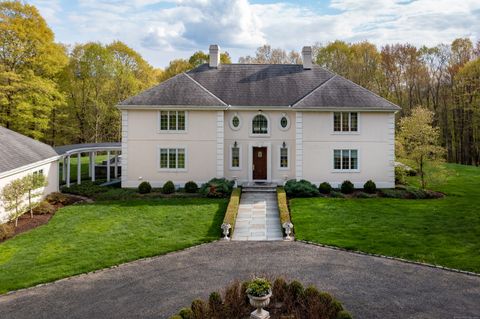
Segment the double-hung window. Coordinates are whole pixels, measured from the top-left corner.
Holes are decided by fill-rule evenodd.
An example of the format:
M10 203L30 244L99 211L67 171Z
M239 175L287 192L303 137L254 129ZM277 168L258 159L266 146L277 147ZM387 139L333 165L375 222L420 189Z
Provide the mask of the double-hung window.
M334 112L334 116L333 120L334 126L334 132L358 132L358 113L356 112Z
M234 169L239 169L240 167L240 147L237 145L233 145L231 149L231 168Z
M160 169L165 170L163 169L180 170L185 169L185 148L160 148Z
M289 167L288 158L288 147L284 146L281 146L280 149L280 168L287 168Z
M160 111L160 131L185 131L186 127L186 118L185 111Z
M358 170L358 150L352 149L335 149L334 152L334 170L346 170L344 171L353 170Z

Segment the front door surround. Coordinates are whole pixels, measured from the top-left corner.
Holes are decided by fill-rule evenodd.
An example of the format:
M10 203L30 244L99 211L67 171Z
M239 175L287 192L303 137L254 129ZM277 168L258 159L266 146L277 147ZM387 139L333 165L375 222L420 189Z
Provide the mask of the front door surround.
M253 180L267 180L267 147L253 147L253 163L252 168Z

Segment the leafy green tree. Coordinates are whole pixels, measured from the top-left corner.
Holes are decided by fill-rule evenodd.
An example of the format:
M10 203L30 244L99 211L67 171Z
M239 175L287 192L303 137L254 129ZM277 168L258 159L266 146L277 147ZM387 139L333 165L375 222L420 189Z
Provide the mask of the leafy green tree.
M120 114L116 106L121 101L155 84L155 71L138 53L121 42L117 41L105 46L99 43L88 43L75 45L70 53L70 60L62 75L62 88L67 97L69 113L68 117L71 121L71 127L68 133L72 142L95 142L116 141L120 140Z
M24 202L24 198L26 193L26 188L24 180L22 178L16 179L7 184L2 190L1 195L5 210L10 213L9 218L11 219L15 219L15 227L19 226L18 225L18 218L26 211L26 206Z
M403 146L404 155L409 159L415 162L417 171L419 172L421 180L422 188L426 188L425 171L425 164L430 161L441 160L444 154L444 148L439 145L439 129L433 126L433 113L426 108L418 107L413 110L412 115L402 118L400 121L400 130L398 136L398 140Z
M56 80L59 73L67 61L63 46L54 43L54 35L35 7L19 1L0 1L0 125L1 125L37 139L46 140L46 133L49 128L51 114L54 109L62 106L64 102L63 96L59 90Z
M38 174L29 174L23 177L23 182L28 199L28 204L27 208L29 209L31 218L33 218L33 209L38 203L34 202L34 199L42 195L42 193L38 190L47 186L48 183L46 179L45 175L36 173Z

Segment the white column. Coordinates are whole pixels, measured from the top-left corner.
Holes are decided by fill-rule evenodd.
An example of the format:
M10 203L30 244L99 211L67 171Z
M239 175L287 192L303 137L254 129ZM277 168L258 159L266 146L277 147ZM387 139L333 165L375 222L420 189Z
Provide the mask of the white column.
M111 176L110 171L110 159L111 151L107 151L107 182L110 182L110 174Z
M295 178L300 181L303 177L303 116L302 112L296 112L295 127L296 132L295 147Z
M216 139L216 145L217 143L216 152L216 178L220 178L224 177L224 112L222 111L217 111L217 116Z
M118 177L118 157L119 153L120 152L116 151L114 153L115 158L114 156L115 161L114 163L115 165L114 170L114 175L116 180Z
M92 175L92 152L89 152L88 170L88 176L91 177Z
M92 174L91 179L93 183L95 180L95 166L96 156L96 152L92 152Z
M77 184L81 184L81 153L78 153L77 158Z
M66 157L63 157L62 168L62 181L66 181Z
M121 186L126 188L127 184L128 170L128 111L126 110L122 110L122 129L121 152L122 157L121 164Z
M67 160L67 165L66 182L66 186L69 187L70 187L70 161L71 163L70 159L70 155L68 155Z

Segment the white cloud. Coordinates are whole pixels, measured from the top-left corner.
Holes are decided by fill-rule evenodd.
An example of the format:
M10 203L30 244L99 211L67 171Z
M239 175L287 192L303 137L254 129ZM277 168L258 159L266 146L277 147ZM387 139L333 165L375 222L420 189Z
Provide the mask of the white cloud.
M303 45L336 40L357 41L368 40L378 45L399 42L407 42L417 45L435 45L442 42L447 43L458 37L470 37L477 40L480 35L480 0L451 1L447 0L331 0L329 11L315 10L315 4L303 6L291 0L268 4L253 4L245 0L77 0L73 8L65 9L66 5L58 0L32 0L59 36L59 40L67 43L93 41L107 42L117 39L125 42L144 55L154 65L165 66L172 57L186 57L196 50L206 50L211 43L216 43L231 53L235 61L240 55L253 54L256 47L268 42L275 47L300 50Z

